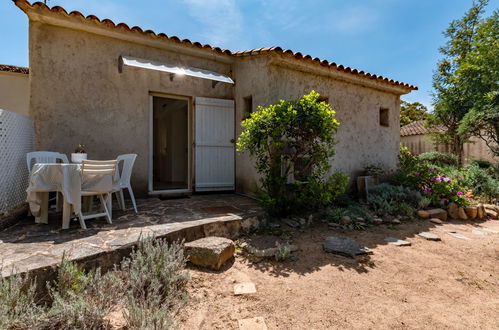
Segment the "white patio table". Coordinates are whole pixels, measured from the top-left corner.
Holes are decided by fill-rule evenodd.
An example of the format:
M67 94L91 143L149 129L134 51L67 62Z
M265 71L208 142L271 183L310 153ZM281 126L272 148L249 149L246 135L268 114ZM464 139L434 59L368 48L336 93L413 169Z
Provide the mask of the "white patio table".
M61 163L51 164L40 164L36 163L33 167L30 174L29 183L27 190L27 200L29 204L31 212L35 217L35 223L48 223L48 192L61 192L64 198L63 213L63 229L68 229L71 215L71 208L75 213L79 213L81 209L81 191L83 190L108 192L112 190L113 180L113 176L109 174L105 175L98 175L86 176L83 183L80 171L81 171L81 164L65 164Z

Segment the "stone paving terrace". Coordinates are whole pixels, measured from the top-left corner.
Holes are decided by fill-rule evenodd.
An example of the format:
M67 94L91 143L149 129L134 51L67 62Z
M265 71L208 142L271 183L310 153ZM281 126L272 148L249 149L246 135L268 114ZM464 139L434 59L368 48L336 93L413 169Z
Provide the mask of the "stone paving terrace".
M2 265L2 276L7 276L13 272L35 271L54 268L61 260L64 253L71 260L88 260L92 266L110 267L126 255L141 236L152 235L172 240L181 239L188 241L211 235L230 237L236 236L241 231L257 227L263 215L263 211L253 199L233 194L219 194L215 195L195 195L188 198L161 200L157 198L138 199L139 214L135 214L127 203L128 209L124 212L113 207L113 224L107 224L104 219L92 219L87 222L88 230L81 230L78 221L71 221L70 229L62 230L62 214L53 212L49 214L49 224L35 224L33 217L27 217L15 225L0 232L0 265Z

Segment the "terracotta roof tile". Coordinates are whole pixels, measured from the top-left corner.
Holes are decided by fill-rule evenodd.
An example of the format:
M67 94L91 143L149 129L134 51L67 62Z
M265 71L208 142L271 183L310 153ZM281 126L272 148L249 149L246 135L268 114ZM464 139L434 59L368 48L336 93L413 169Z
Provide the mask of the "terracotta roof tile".
M207 44L203 45L198 42L192 42L188 39L182 40L175 36L169 36L163 33L156 34L154 31L150 30L143 31L140 27L136 26L130 28L126 23L121 23L115 24L111 19L105 19L101 20L94 15L83 16L79 11L72 11L69 13L63 8L59 6L55 6L51 8L42 2L36 2L32 4L26 0L12 0L16 5L24 11L26 7L31 8L39 7L51 12L70 17L78 17L89 22L132 32L138 32L142 34L163 39L199 48L206 49L222 54L237 56L248 56L273 53L281 54L293 57L296 59L306 61L362 77L372 79L409 90L418 90L416 86L386 78L382 76L372 74L348 67L324 60L287 49L283 49L277 46L269 47L240 51L233 53L229 50L211 46Z
M8 65L0 64L0 71L17 73L28 74L29 74L29 68L10 65Z
M242 51L234 52L233 55L236 56L244 56L261 54L274 53L282 54L294 57L294 58L311 62L315 62L320 65L330 67L340 71L384 82L389 84L398 86L406 88L410 90L415 90L419 89L415 86L405 83L386 78L386 77L376 75L341 65L338 65L334 62L329 62L326 60L322 60L317 57L313 58L309 55L304 55L299 52L294 52L289 49L283 49L279 47L269 47L267 48L253 49Z
M423 135L432 132L432 129L427 128L424 126L424 122L425 121L421 120L420 121L416 121L401 127L400 130L400 135L402 136ZM438 126L437 128L436 126L436 131L443 131L446 129L442 126Z

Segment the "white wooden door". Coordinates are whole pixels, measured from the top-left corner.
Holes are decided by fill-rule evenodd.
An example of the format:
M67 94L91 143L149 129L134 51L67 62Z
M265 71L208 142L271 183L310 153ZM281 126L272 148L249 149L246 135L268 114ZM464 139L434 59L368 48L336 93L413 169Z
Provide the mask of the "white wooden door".
M206 98L197 97L195 100L195 191L210 191L231 190L235 190L235 155L234 100Z

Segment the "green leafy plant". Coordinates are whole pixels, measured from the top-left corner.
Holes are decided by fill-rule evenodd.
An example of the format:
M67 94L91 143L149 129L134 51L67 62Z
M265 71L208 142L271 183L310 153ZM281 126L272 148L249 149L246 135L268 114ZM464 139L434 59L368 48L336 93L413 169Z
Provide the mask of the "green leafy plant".
M74 153L86 153L86 146L84 144L80 144L75 148Z
M370 188L368 198L368 203L377 214L381 214L404 215L409 216L414 213L414 209L418 207L422 197L420 193L408 187L391 185L386 183L383 183Z
M242 122L243 130L237 142L237 151L247 151L255 160L257 170L261 176L261 197L270 213L274 215L283 215L303 210L321 207L328 204L345 191L348 180L346 176L342 174L327 175L331 167L329 162L334 153L335 135L340 124L335 118L335 112L327 103L319 101L320 94L313 91L297 100L281 101L265 108L261 107L248 118Z
M451 166L458 166L458 158L456 155L448 153L432 152L427 152L421 154L417 156L417 159L423 162L431 165L444 166L450 165Z
M290 255L291 253L291 249L289 245L290 244L284 243L276 242L276 246L275 259L277 261L283 261L287 259Z

